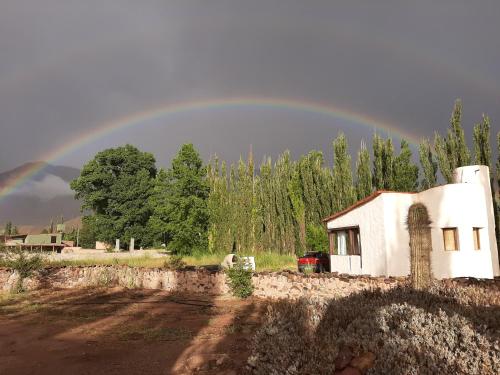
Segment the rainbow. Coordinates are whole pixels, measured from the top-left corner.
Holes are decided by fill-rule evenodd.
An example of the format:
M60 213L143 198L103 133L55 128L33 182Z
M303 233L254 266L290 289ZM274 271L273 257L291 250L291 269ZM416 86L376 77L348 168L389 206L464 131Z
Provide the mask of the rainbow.
M380 130L400 138L404 138L414 144L418 143L418 137L408 132L404 132L388 122L384 122L363 114L330 105L300 100L277 98L247 97L240 97L236 98L227 98L193 101L170 104L135 113L111 122L104 123L91 130L74 137L73 141L65 143L60 147L49 153L40 156L38 160L53 162L76 149L115 132L144 124L145 122L178 114L211 110L226 110L243 108L268 109L281 109L298 111L322 115L338 119L342 119L375 130ZM36 163L7 181L5 185L0 187L0 201L12 193L44 168Z

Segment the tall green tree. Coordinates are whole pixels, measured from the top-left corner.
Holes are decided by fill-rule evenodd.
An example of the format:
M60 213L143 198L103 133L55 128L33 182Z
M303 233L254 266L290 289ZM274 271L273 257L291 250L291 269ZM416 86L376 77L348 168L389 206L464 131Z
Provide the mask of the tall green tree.
M431 147L430 142L427 138L424 138L419 145L419 157L422 168L423 173L423 177L420 184L420 189L425 190L434 187L437 183L437 163L434 158Z
M488 117L483 114L482 118L482 122L475 125L473 129L474 156L474 164L485 165L491 168L491 157L490 134L490 122Z
M334 161L333 166L333 172L335 192L337 201L337 209L340 210L349 206L355 202L356 198L356 194L353 184L351 164L351 157L348 151L348 145L347 140L344 134L341 132L333 142Z
M383 161L384 143L381 137L376 133L374 133L372 142L373 156L373 185L376 190L384 190L384 180Z
M435 135L434 147L436 152L439 168L440 171L447 183L451 183L453 179L453 170L458 167L465 166L470 164L470 152L467 146L463 129L461 124L462 112L462 105L460 100L456 100L450 122L450 127L448 130L446 138L442 137L437 133Z
M146 225L151 214L150 207L147 203L153 191L153 183L156 173L155 160L152 154L143 152L130 145L120 147L108 149L98 153L92 160L85 164L79 177L72 181L70 186L75 192L75 198L82 201L82 211L91 211L90 220L94 225L97 240L113 243L116 238L120 238L126 245L130 238L134 237L137 245L146 245L143 241L147 236Z
M357 198L362 199L371 194L373 190L371 169L370 168L370 156L368 151L364 142L361 143L361 148L358 152L358 157L356 165L357 182L356 184Z
M417 191L418 187L419 167L412 162L412 152L407 141L403 139L401 141L401 147L399 155L394 159L393 176L393 186L394 190L412 192Z
M394 147L391 138L388 138L385 143L383 148L382 157L382 163L383 179L384 183L383 188L386 190L392 190L395 188L394 183Z
M163 227L168 248L177 254L189 254L196 251L207 251L208 245L208 233L209 215L207 207L207 200L209 193L209 184L207 180L207 171L198 153L192 144L184 144L172 161L171 166L167 171L159 173L155 190L155 194L150 198L154 202L153 213L150 224L157 231L158 226Z

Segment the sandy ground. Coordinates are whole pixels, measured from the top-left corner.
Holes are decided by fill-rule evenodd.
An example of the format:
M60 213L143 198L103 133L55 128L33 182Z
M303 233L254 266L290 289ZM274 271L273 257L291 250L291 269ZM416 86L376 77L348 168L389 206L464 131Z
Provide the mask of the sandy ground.
M249 352L249 344L252 333L260 321L264 308L263 303L252 299L244 301L219 297L178 295L154 290L99 289L38 291L13 297L3 297L0 303L0 374L208 374L242 374Z

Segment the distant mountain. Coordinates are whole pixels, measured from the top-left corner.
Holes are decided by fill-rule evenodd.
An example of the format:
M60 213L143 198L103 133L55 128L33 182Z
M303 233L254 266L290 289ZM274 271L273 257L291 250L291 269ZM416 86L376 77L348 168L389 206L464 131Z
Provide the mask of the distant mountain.
M74 195L69 186L69 182L80 175L79 169L66 166L57 166L42 162L31 162L0 174L0 188L7 185L10 181L14 181L20 176L34 168L38 170L30 179L20 185L10 194L0 200L0 225L10 220L16 225L49 225L51 218L55 219L62 215L67 219L80 216L80 203L74 199Z

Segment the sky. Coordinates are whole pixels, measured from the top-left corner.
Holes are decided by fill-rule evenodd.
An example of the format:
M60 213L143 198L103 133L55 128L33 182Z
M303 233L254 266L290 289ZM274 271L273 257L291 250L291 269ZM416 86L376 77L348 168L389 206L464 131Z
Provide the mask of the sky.
M52 163L79 167L99 150L128 143L154 153L160 165L167 165L182 143L193 142L205 159L216 152L223 159L235 161L252 147L256 159L290 149L295 157L312 149L321 149L331 159L331 142L340 130L347 134L353 155L363 139L369 142L374 130L382 131L387 123L397 144L401 135L417 140L446 130L454 100L461 97L464 107L464 126L468 134L484 112L490 116L493 132L500 129L500 1L423 0L412 2L397 1L209 0L150 1L122 0L5 0L0 3L0 172L28 161L52 159ZM222 101L236 98L256 98L262 100L291 100L340 109L370 121L357 121L298 108L251 105L208 107L143 119L131 126L88 139L82 146L79 141L112 123L120 124L138 113L149 113L158 108L180 106L195 102ZM70 144L64 154L57 151Z

